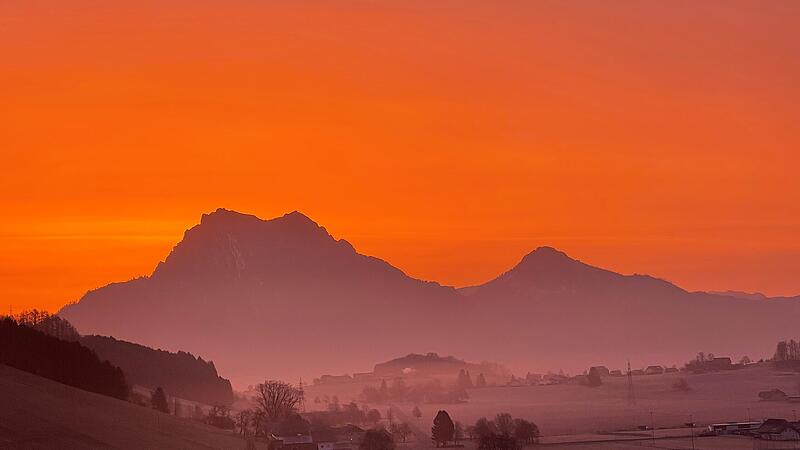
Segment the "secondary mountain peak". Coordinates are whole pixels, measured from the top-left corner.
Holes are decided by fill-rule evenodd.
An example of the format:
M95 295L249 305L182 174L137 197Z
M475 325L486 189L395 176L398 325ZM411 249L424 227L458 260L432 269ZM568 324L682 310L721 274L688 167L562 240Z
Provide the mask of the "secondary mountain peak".
M547 246L543 246L537 248L523 257L521 261L513 268L508 273L516 272L525 274L540 273L544 272L551 273L559 272L560 273L591 269L591 267L577 260L572 258L565 253L552 247Z
M561 260L576 261L571 258L565 253L553 247L547 246L540 246L526 255L523 259L521 263L538 259L541 260L548 260L552 261Z

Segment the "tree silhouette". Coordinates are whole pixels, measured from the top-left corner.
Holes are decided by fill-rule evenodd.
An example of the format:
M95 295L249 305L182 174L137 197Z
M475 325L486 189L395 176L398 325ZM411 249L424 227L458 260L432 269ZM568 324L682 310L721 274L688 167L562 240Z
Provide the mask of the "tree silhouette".
M395 434L399 437L404 444L411 433L412 435L412 429L408 423L404 422L394 427L392 431L394 435Z
M462 368L459 372L457 382L457 386L462 389L466 389L473 388L474 386L469 372Z
M380 398L384 401L388 400L389 398L389 392L387 384L385 379L383 379L380 386L379 391Z
M393 450L395 447L392 436L382 429L371 429L366 432L359 447L362 450Z
M376 409L371 409L367 412L366 417L367 421L372 422L370 423L376 424L381 420L381 416L380 412Z
M498 433L505 436L511 436L514 430L514 426L513 417L508 413L498 413L495 418L495 422L496 428Z
M454 426L454 444L458 444L459 441L464 439L465 435L465 431L464 427L462 423L458 421L455 421Z
M159 385L151 394L151 405L153 409L166 413L169 413L169 408L164 390Z
M302 394L300 390L285 382L273 380L269 380L256 386L257 395L256 400L258 407L271 422L275 423L287 417L295 411L296 407L302 399Z
M540 433L537 425L532 422L519 418L514 420L514 424L513 437L519 442L523 444L532 444L539 435Z
M539 434L538 426L532 422L522 419L513 419L511 415L507 413L498 413L494 421L490 421L485 418L480 418L472 428L474 436L478 438L478 448L482 450L511 450L519 448L520 446L534 443Z
M415 405L412 411L412 416L419 420L422 416L422 413L419 407Z
M233 418L230 417L230 411L228 407L223 404L216 403L212 406L204 421L210 425L219 428L231 430L235 429L236 424Z
M487 383L483 373L480 373L477 378L476 383L476 387L486 387Z
M439 410L434 420L432 430L432 439L437 447L444 446L450 441L454 440L455 426L447 411Z
M596 387L602 385L602 378L599 371L596 367L592 367L589 371L587 377L587 382L588 386L592 387Z

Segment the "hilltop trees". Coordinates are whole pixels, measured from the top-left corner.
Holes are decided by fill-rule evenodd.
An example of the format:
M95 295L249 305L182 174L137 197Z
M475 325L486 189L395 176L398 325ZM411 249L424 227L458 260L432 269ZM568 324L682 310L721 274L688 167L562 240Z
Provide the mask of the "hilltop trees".
M70 322L56 315L52 315L46 311L40 311L36 309L25 310L14 316L18 324L27 326L44 333L62 340L73 342L80 339L80 335Z
M450 441L454 440L455 429L455 425L447 412L441 409L434 418L432 430L432 439L437 447L445 446Z

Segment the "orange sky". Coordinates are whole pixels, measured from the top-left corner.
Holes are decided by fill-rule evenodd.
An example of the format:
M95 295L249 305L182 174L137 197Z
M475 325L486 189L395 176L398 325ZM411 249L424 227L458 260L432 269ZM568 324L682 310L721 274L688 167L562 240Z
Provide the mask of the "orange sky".
M0 307L55 309L93 287L149 273L201 214L223 206L269 218L297 208L364 253L380 256L414 276L456 285L480 283L504 271L535 246L551 244L585 261L627 273L651 273L692 289L734 289L800 295L800 2L717 2L377 1L8 1L0 3L0 190Z

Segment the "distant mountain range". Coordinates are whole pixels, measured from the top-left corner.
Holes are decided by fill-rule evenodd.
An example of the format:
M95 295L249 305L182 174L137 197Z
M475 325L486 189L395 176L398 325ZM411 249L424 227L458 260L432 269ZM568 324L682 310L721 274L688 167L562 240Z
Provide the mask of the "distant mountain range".
M296 212L271 220L221 209L202 217L150 276L113 284L87 293L79 302L62 308L60 314L74 324L81 333L108 335L154 347L191 350L210 357L238 384L279 377L289 379L322 371L337 373L368 369L374 361L411 351L456 353L472 360L496 360L520 371L563 368L576 371L595 364L621 367L628 358L637 363L671 363L686 360L699 351L756 357L769 354L776 341L794 336L800 304L795 298L758 301L732 294L690 293L666 281L644 275L622 275L582 263L553 248L540 247L524 257L514 268L485 284L459 290L412 278L383 260L359 254L346 240L336 240L309 218Z

